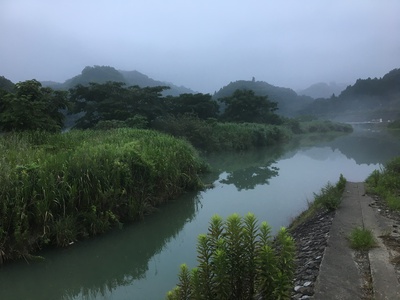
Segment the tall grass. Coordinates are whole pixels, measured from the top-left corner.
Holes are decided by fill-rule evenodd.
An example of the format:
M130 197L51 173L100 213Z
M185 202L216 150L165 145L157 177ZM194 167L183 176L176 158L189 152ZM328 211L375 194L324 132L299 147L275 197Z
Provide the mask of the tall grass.
M345 177L341 173L338 182L334 185L329 182L322 188L319 193L314 193L314 200L309 203L308 209L301 213L297 218L293 220L290 226L290 230L294 230L298 226L306 221L316 214L317 212L322 210L329 211L334 211L340 206L347 181Z
M156 129L176 136L185 138L197 148L202 150L209 151L234 150L246 150L258 147L275 145L290 138L290 134L289 130L282 126L269 125L253 123L226 123L218 122L214 119L204 120L198 118L190 115L185 115L178 117L169 116L154 122L153 127Z
M380 171L376 170L371 173L366 180L367 188L368 192L376 194L380 196L385 200L391 210L400 210L400 157L397 157L387 163L384 168Z
M50 244L65 246L82 237L98 234L121 222L130 222L142 217L158 205L178 195L188 189L195 189L202 186L197 173L204 171L205 167L192 146L186 142L154 131L127 129L118 129L109 131L74 131L64 134L53 134L37 132L8 134L0 137L0 260L13 259L23 256L27 257L31 252Z

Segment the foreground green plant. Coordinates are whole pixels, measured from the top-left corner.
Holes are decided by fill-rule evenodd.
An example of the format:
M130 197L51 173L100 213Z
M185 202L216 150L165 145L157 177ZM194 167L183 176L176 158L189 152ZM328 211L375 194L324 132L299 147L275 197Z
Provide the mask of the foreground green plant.
M393 210L400 210L400 157L398 157L388 162L382 170L376 170L371 173L366 180L367 190L370 193L376 194L382 197L386 202L389 208Z
M52 134L37 132L4 135L0 137L0 261L28 256L35 251L47 245L65 246L80 238L101 233L122 222L130 222L140 218L162 203L174 198L186 190L197 189L202 186L198 174L206 169L192 146L187 142L154 131L127 129L120 129L109 131L73 131L63 134Z
M350 244L351 248L355 249L356 250L368 250L376 246L376 242L372 233L371 230L363 228L357 227L352 230L352 231L349 237Z
M243 219L237 214L233 214L224 221L220 216L216 215L211 220L208 233L199 236L197 247L199 266L191 270L184 264L180 266L179 281L177 286L167 294L167 299L252 299L256 298L265 299L289 299L294 269L295 246L293 240L283 227L274 239L271 234L271 229L266 222L261 223L261 227L257 225L257 220L254 215L249 213Z

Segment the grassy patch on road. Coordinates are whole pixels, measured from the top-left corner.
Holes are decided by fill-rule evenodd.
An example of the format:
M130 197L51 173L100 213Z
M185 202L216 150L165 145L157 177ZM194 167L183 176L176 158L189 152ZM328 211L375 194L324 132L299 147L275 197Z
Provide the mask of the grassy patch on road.
M350 246L355 250L363 250L365 251L370 249L376 246L377 245L375 239L371 230L365 228L357 227L351 231L349 238Z

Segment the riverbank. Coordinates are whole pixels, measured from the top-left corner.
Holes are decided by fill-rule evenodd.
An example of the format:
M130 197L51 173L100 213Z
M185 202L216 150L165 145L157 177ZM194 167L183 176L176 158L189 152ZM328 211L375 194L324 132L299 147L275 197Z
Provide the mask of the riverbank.
M198 175L208 168L199 157L196 150L187 142L158 132L147 130L119 129L105 132L99 131L73 131L63 134L53 134L42 132L10 133L1 137L0 156L0 264L5 261L21 258L30 259L38 250L51 246L65 247L79 240L108 231L110 228L141 219L161 204L174 199L186 191L202 189L203 185Z
M341 204L337 211L328 212L321 210L316 213L309 219L295 228L291 233L297 244L296 270L292 294L292 299L398 299L400 295L399 275L400 235L397 229L400 225L400 214L389 210L384 202L376 197L366 196L363 183L347 183ZM372 231L379 247L374 248L369 251L355 251L350 248L348 238L351 230L358 226L366 228Z

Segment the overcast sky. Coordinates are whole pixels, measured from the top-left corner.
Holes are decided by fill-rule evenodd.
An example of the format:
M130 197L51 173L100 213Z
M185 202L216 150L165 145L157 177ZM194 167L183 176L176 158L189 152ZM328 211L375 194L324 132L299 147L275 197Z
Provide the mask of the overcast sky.
M400 68L400 0L301 0L136 0L0 0L0 74L15 82L31 79L63 81L80 73L85 66L106 65L122 70L136 70L156 79L188 87L199 92L212 93L232 81L255 78L274 85L299 89L321 81L353 84L357 78L380 77L394 68Z

